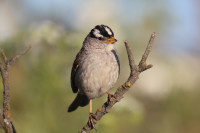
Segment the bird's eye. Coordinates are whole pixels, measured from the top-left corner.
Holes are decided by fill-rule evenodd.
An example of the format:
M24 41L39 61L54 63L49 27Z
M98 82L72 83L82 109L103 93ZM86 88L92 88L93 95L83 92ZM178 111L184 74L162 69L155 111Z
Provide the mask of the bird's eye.
M103 40L103 38L101 37L99 37L96 39Z

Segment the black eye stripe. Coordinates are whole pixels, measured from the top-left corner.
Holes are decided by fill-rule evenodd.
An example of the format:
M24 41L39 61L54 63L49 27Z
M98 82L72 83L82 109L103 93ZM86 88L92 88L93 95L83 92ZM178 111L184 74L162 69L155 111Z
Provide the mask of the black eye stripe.
M105 28L104 30L100 31L101 34L106 37L110 37L110 36L107 32L106 30L105 32Z

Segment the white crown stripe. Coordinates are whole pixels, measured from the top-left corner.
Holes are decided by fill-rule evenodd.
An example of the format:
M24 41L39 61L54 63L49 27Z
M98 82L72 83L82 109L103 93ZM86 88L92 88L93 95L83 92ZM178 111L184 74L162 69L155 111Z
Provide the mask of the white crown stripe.
M95 29L93 33L95 37L99 38L97 37L104 37L99 33L101 32L97 29Z
M111 30L107 27L105 27L105 29L109 35L113 35L112 34Z

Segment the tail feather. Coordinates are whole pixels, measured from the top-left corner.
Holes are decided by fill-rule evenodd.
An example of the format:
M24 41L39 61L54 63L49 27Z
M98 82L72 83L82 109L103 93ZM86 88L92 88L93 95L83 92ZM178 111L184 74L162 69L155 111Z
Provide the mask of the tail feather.
M87 105L89 102L89 101L88 97L84 95L78 94L75 99L69 107L68 110L68 112L71 112L77 109L79 105L80 106L83 107Z

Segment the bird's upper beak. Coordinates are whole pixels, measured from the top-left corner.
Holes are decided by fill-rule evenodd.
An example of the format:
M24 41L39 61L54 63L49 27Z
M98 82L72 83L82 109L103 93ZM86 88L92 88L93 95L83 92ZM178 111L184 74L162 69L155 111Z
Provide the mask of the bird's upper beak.
M111 43L112 44L118 41L116 40L118 39L113 38L115 37L111 37L109 38L104 42L109 43Z

